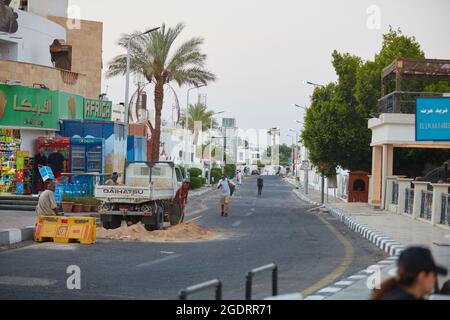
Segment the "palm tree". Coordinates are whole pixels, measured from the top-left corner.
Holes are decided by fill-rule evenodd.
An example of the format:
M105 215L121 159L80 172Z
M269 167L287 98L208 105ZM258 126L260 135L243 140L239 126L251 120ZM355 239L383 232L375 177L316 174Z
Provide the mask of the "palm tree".
M186 85L191 85L198 86L202 84L205 85L210 81L214 81L216 78L214 74L205 69L206 55L201 53L200 46L203 42L202 38L195 37L185 42L172 52L172 45L184 28L184 24L180 23L173 28L166 27L164 23L158 31L138 37L132 42L130 54L130 70L137 74L142 74L147 80L155 85L154 91L155 125L152 129L152 160L159 160L159 155L161 124L161 114L163 105L164 93L164 85L174 81L180 86ZM126 54L116 56L108 65L107 77L111 77L126 73ZM140 34L142 32L136 32L133 34L123 34L117 44L127 49L128 40L133 36Z
M213 128L217 128L218 124L215 118L213 118L214 112L212 111L208 111L206 106L201 103L197 103L197 104L189 106L188 111L188 129L194 130L194 124L197 120L202 122L202 131L206 131L210 129L211 119L213 120ZM184 127L186 120L186 110L182 110L180 118L180 124Z

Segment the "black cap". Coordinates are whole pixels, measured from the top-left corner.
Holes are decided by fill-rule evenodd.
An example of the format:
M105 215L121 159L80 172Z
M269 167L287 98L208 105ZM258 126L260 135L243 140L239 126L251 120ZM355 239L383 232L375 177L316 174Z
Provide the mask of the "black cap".
M398 266L406 273L418 274L423 271L428 272L434 272L441 275L447 275L447 269L443 267L436 265L430 250L426 248L420 247L409 247L402 252L399 257L398 262Z

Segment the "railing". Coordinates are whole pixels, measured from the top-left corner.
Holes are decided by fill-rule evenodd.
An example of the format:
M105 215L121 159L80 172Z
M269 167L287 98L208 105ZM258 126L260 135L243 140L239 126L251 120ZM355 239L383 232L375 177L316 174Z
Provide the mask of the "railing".
M268 270L272 270L272 296L277 296L278 292L278 269L277 265L273 264L268 264L270 265L263 266L249 271L246 277L246 292L245 296L246 300L251 300L252 298L252 283L253 277L254 275L262 272Z
M411 214L412 216L413 209L414 193L414 189L412 188L408 188L406 189L405 190L405 213Z
M423 189L421 199L421 204L420 217L423 218L427 220L431 220L432 212L432 204L433 192L431 191L424 191Z
M380 113L397 113L414 114L416 105L416 98L425 97L442 97L442 93L424 92L415 92L399 91L395 91L390 93L378 100L378 108ZM400 108L398 111L398 107Z
M398 205L398 186L399 188L398 183L397 181L392 181L392 195L391 204Z
M450 201L450 195L445 193L442 194L441 215L440 224L447 225L445 226L450 226L450 205L449 207Z
M216 279L209 281L189 287L184 289L179 292L179 299L182 300L187 300L188 295L213 287L215 287L216 291L215 292L215 299L218 300L222 300L222 283L219 279Z

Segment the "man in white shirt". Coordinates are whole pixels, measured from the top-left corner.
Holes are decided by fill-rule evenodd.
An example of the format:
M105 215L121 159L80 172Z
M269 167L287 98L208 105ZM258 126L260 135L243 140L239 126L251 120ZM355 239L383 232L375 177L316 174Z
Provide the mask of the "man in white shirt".
M228 215L228 210L231 193L230 185L232 184L226 177L223 173L222 176L217 186L217 189L220 189L220 197L221 211L221 215L227 217Z
M54 182L50 182L46 190L41 193L39 197L38 204L36 208L36 212L37 216L49 216L56 215L57 213L57 204L56 204L54 196L55 186Z
M242 183L242 175L241 171L238 171L237 176L237 181L240 186Z

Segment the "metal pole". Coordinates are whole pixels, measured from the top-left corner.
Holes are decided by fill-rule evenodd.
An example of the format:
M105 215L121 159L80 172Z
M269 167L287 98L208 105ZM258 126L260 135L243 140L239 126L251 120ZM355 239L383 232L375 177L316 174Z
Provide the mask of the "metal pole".
M132 37L128 40L127 49L126 70L126 75L125 96L125 112L124 116L125 124L124 137L125 151L124 149L125 154L125 158L126 158L127 150L127 144L129 129L129 98L130 66L130 58L131 42L134 37Z
M209 165L208 180L209 178L208 183L211 184L211 179L212 161L212 132L213 118L211 117L210 129L210 133L209 135L210 139L209 152Z
M325 180L324 178L324 174L322 174L321 189L322 189L321 192L321 203L324 204L324 184Z

